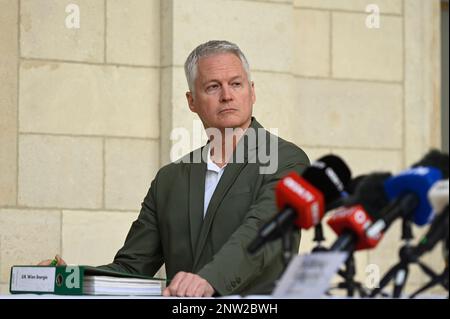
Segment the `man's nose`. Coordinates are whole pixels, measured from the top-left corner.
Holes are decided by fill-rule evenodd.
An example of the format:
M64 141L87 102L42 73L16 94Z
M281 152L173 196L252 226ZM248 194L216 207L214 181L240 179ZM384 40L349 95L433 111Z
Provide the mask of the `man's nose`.
M222 103L223 102L231 101L233 98L231 89L232 88L227 85L225 85L223 86L222 87L220 99Z

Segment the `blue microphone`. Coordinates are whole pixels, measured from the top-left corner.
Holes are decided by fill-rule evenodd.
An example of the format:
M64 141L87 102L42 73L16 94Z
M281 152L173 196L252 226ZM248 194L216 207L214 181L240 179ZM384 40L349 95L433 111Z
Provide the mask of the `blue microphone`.
M384 184L384 190L387 197L391 202L380 215L383 216L373 223L367 230L367 235L372 238L376 238L385 230L389 227L396 218L401 217L412 220L417 226L422 226L430 222L433 216L433 210L428 200L427 195L432 185L442 178L441 170L433 167L422 167L422 166L406 170L395 176L388 178Z

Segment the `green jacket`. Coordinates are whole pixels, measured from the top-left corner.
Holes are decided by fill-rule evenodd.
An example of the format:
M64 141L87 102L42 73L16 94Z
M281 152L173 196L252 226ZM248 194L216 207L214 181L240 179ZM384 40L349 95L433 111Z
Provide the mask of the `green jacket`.
M153 276L164 262L168 279L173 278L177 272L182 271L196 273L208 281L220 295L267 293L273 288L274 281L278 279L284 270L281 252L281 241L277 240L264 246L257 254L251 255L246 251L247 246L255 237L260 227L277 213L274 190L277 181L291 171L295 171L300 174L309 163L308 157L300 148L265 131L256 119L252 118L251 128L260 130L266 138L266 144L260 136L256 135L257 146L248 148L244 147L244 161L235 161L227 164L210 202L204 220L203 214L206 162L186 163L186 159L200 159L201 153L205 146L190 153L180 161L163 166L157 174L142 204L142 208L136 221L132 225L123 247L117 253L113 263L100 267L139 274ZM265 144L268 154L270 137L278 142L278 166L274 174L261 174L260 169L265 163L254 156ZM247 132L238 143L238 147L248 146ZM300 237L299 231L294 233L295 241L294 249L297 253Z

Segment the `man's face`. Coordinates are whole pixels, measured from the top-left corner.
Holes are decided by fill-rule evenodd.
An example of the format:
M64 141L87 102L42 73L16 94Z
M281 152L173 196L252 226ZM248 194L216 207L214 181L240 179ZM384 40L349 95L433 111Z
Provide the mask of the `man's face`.
M222 53L201 58L198 62L197 76L195 82L195 93L187 92L186 95L191 111L197 113L206 128L214 127L220 130L227 128L240 128L245 129L250 125L252 112L252 107L255 101L255 95L253 81L250 85L244 68L240 60L236 55L229 53Z

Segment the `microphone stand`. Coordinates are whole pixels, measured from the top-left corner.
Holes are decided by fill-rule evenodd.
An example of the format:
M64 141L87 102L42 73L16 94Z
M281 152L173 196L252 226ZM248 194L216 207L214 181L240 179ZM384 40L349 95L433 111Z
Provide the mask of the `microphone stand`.
M293 254L293 241L294 243L293 232L294 226L291 224L290 226L286 228L286 231L283 231L281 240L282 242L282 254L283 262L285 271L287 267L292 258Z
M338 284L338 288L345 289L347 290L347 297L353 297L355 293L355 289L358 293L361 298L367 297L367 293L364 289L361 283L354 280L354 276L356 275L355 261L353 252L351 252L348 258L345 263L345 270L339 270L338 274L343 277L345 281Z
M316 252L327 251L328 249L321 244L324 240L325 242L325 238L323 234L323 230L321 222L319 222L314 228L314 236L313 241L316 242L316 246L312 249L312 252Z
M345 266L344 270L339 270L338 273L344 280L344 282L338 283L335 288L340 289L347 289L347 297L352 297L355 295L355 291L357 291L360 297L367 297L367 293L364 289L361 283L355 280L356 271L354 255L354 244L345 251L349 251L349 256L345 262Z
M356 289L361 297L367 297L367 292L363 289L362 284L354 280L354 278L356 271L353 253L354 249L351 249L350 254L345 263L345 270L339 270L338 273L345 281L340 283L334 288L341 289L347 289L347 296L353 296ZM321 245L325 238L323 232L322 224L319 222L314 228L314 236L313 241L318 244L312 249L312 252L320 252L329 251L329 249Z
M446 255L446 259L444 271L439 275L437 275L430 269L425 265L421 263L418 264L424 272L432 279L422 287L417 290L411 294L410 298L415 298L419 294L428 289L438 284L442 285L449 292L449 262L448 257L449 243L448 232L445 239L444 237L444 254Z
M400 262L393 266L389 270L380 281L380 286L372 290L370 297L374 297L381 292L384 287L392 280L394 281L394 287L392 297L395 298L399 298L404 287L409 274L409 270L408 266L410 262L409 257L412 249L411 242L413 238L411 223L410 218L404 218L402 221L402 239L406 242L400 249L399 254L400 258Z
M344 279L344 282L338 283L336 287L330 289L347 289L347 297L353 297L356 290L360 297L366 297L367 293L364 289L361 283L357 282L354 278L356 274L355 262L354 258L355 244L355 239L353 234L351 237L347 237L347 240L340 243L335 242L332 246L328 251L338 251L347 252L348 256L345 262L345 268L338 271L338 275Z
M408 268L409 263L407 260L406 256L411 249L411 241L413 238L411 221L408 219L404 219L402 222L402 238L405 242L404 246L400 252L400 257L402 261L401 266L398 270L394 282L393 298L399 298L404 287L406 283L409 273L409 266Z
M435 275L429 276L432 278L429 282L419 289L412 294L411 294L410 298L414 298L419 294L428 289L438 284L442 285L448 292L449 288L449 271L448 262L443 272L439 275ZM429 273L426 274L430 275Z
M419 293L439 283L442 285L448 290L448 253L446 256L446 268L441 275L436 275L435 272L418 259L425 252L433 248L436 243L442 240L445 241L445 251L448 251L448 209L447 212L439 215L438 223L434 222L431 227L436 226L439 228L433 228L436 236L426 239L431 246L422 251L417 251L417 248L410 245L410 242L412 238L411 218L404 218L402 226L402 237L406 242L404 246L402 246L399 252L400 257L400 261L389 270L382 279L379 288L374 289L370 295L372 297L376 296L387 284L392 279L394 279L394 283L393 298L399 298L405 285L409 271L408 264L416 263L424 273L431 277L431 281L414 293L411 297L415 297Z

